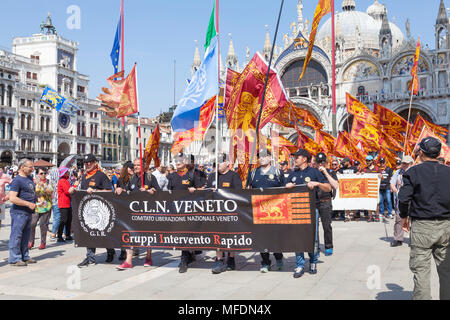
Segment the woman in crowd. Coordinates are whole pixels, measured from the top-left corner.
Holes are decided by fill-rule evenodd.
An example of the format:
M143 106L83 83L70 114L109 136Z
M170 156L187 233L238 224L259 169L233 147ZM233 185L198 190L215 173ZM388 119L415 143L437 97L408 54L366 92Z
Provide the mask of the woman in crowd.
M72 216L71 199L71 195L74 191L74 187L72 187L70 182L68 181L69 177L69 169L65 167L61 167L59 170L59 179L57 188L58 194L58 205L60 212L61 217L59 227L58 226L57 242L63 242L73 240L71 236L71 226ZM62 236L65 227L65 240Z
M52 185L49 182L46 177L47 173L43 168L39 168L36 180L36 185L35 189L37 201L35 211L32 216L30 239L28 246L30 250L34 245L35 233L37 224L40 220L41 239L40 250L45 249L46 243L46 239L48 228L48 222L50 217L52 206L52 195L54 190Z

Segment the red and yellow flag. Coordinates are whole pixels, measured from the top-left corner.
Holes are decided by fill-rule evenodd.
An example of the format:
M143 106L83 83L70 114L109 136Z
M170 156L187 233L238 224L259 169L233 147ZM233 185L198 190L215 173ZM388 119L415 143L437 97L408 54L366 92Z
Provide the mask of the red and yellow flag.
M160 163L160 159L159 159L158 155L160 140L160 129L159 124L157 124L151 136L150 137L144 152L145 164L144 169L145 167L145 171L149 166L152 159L154 162L154 167L159 167Z
M215 96L209 100L201 107L200 112L199 122L197 126L187 131L181 132L174 132L173 135L174 142L171 151L172 154L176 154L180 152L185 148L189 146L193 141L202 141L204 137L206 131L209 127L214 117L215 111L215 102L216 96Z
M355 117L353 120L353 123L351 133L351 138L361 141L371 147L378 149L380 148L381 136L381 132L375 127L370 124L366 123Z
M381 131L381 137L380 146L386 148L390 149L394 151L403 151L403 148L399 142L388 133L383 131Z
M450 161L450 148L446 143L445 139L441 136L435 133L429 126L425 125L423 128L421 133L418 139L414 149L418 149L418 145L422 140L423 139L427 137L433 137L441 141L442 145L441 150L441 152L439 156L440 157L444 158L446 163Z
M329 155L333 154L334 148L334 147L336 140L333 136L327 133L320 130L316 130L316 143L317 143L321 146L325 153Z
M379 116L372 112L370 109L357 99L352 96L348 93L346 93L346 98L347 112L351 114L356 118L361 121L369 124L375 127L380 127L380 121Z
M305 59L303 65L303 69L298 81L300 82L305 72L307 65L310 61L314 44L315 38L317 32L318 26L322 17L331 12L332 5L331 1L335 0L319 0L318 4L315 11L310 34L309 40L308 51Z
M359 149L358 148L355 143L351 138L346 131L341 131L338 135L335 145L334 150L334 154L338 157L342 158L347 157L351 158L353 160L358 160L361 164L365 165L365 157L366 155L364 151Z
M408 139L410 143L414 144L417 142L420 135L425 125L429 127L433 132L439 135L446 136L448 133L448 129L445 128L430 122L426 120L419 114L418 114L412 127L410 131L410 133Z
M315 155L323 151L322 147L318 144L315 141L305 134L302 131L298 130L299 139L298 140L299 146L297 147L302 148L303 148L310 152L311 155Z
M420 55L420 38L419 36L414 57L414 61L413 66L411 70L412 80L411 80L409 89L412 93L413 95L417 95L419 89L419 85L417 72L418 68L418 62Z
M374 113L379 116L380 121L380 125L385 129L394 130L398 132L406 132L407 128L407 121L402 117L393 111L381 105L374 103Z

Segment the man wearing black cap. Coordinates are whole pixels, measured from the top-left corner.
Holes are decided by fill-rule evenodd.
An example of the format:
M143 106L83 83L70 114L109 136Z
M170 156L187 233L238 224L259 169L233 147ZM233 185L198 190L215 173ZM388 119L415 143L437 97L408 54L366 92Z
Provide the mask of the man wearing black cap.
M217 189L233 189L242 190L243 187L242 182L238 173L230 170L230 163L227 158L227 154L219 154L218 161L219 159L218 172L218 180ZM213 267L212 272L214 274L219 274L227 270L235 270L236 267L235 262L235 257L234 252L230 252L226 264L224 262L224 252L217 250L217 258L216 265ZM208 178L206 188L216 188L216 174L211 174Z
M189 161L186 155L182 153L180 153L175 156L176 171L168 175L168 190L187 190L192 193L195 192L196 188L202 188L203 185L199 178L195 175L193 171L189 171L187 167ZM188 268L188 264L196 260L193 252L186 250L182 250L181 261L179 265L179 273L185 273Z
M318 195L320 202L318 207L320 218L324 232L325 254L327 256L333 255L332 227L331 222L332 207L331 200L333 197L333 192L324 192L319 189L318 191ZM327 156L323 153L319 153L316 157L316 165L319 170L325 177L331 185L334 190L338 188L337 174L332 170L328 170L326 167Z
M280 163L280 169L282 173L283 174L285 179L287 179L289 175L292 171L289 167L288 161L283 161L285 162Z
M331 192L331 186L322 173L318 169L310 167L309 164L311 157L310 153L305 149L299 149L297 152L292 154L294 156L296 169L292 172L288 178L286 186L287 188L291 188L297 185L306 184L309 189L316 190L316 208L321 204L317 193L318 189L324 192ZM318 238L318 232L316 232L315 239L314 252L310 252L308 253L310 260L310 268L309 272L312 274L317 274L317 264L319 255ZM294 276L294 278L300 278L304 273L304 269L305 261L303 252L296 252L296 266ZM316 231L318 229L318 209L316 209Z
M80 186L80 190L83 190L90 194L96 191L111 191L112 189L111 183L107 176L99 169L98 164L96 157L92 154L89 154L85 156L84 155L83 160L85 168L85 174L82 175ZM96 248L87 248L87 252L86 257L77 267L82 267L89 266L89 264L96 264L95 256ZM107 251L107 257L106 262L110 263L114 260L115 250L110 247Z
M271 151L264 149L259 149L258 156L260 165L257 169L253 170L251 174L249 186L252 188L263 188L285 187L285 180L283 175L278 169L271 165ZM260 270L262 273L266 273L271 270L270 252L265 252L261 254L262 261L261 262L262 266ZM283 253L274 253L276 261L276 265L278 270L282 270L283 266Z
M422 163L411 167L403 175L403 184L399 193L399 206L402 225L405 231L409 230L409 219L411 219L411 248L409 266L414 275L414 285L413 300L431 300L430 277L430 259L432 254L437 267L440 286L440 300L450 300L450 192L448 184L450 180L450 168L439 164L437 160L442 146L438 139L431 137L426 137L419 143L419 156Z

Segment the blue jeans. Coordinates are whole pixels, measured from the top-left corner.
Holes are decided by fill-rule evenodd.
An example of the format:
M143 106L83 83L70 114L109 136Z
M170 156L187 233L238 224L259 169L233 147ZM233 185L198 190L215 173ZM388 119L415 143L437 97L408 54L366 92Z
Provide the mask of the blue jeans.
M19 261L26 261L30 259L28 248L28 244L30 237L31 226L32 218L32 214L26 213L17 213L11 212L11 231L9 243L9 263L15 263Z
M318 209L316 209L316 227L314 248L314 252L308 252L309 257L310 261L310 264L319 262L318 261L319 255L319 249L318 228L318 215L319 217ZM296 268L304 268L305 262L304 253L302 252L296 252Z
M52 207L53 211L53 215L52 230L52 234L56 234L57 233L60 222L60 218L61 216L58 205L53 205Z
M387 204L388 215L392 216L392 207L391 194L391 190L389 189L384 190L380 189L379 196L380 194L380 214L384 215L384 200L386 200Z

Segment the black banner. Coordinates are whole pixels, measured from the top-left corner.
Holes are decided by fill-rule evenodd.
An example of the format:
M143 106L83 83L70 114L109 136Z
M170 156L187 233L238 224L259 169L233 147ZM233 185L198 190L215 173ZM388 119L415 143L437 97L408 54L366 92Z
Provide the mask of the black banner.
M124 248L139 247L153 249L219 250L228 251L281 252L313 252L316 225L315 194L302 184L291 189L281 188L238 190L199 190L191 194L187 191L157 192L153 195L143 192L117 195L111 192L98 192L91 194L84 192L77 192L72 196L73 214L73 226L76 245L84 247L111 248Z

